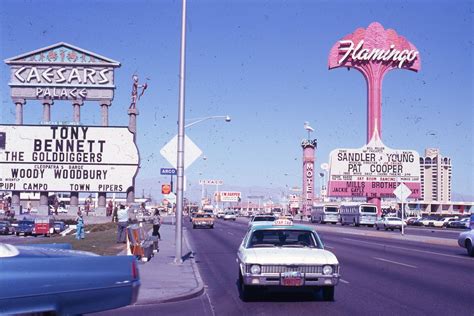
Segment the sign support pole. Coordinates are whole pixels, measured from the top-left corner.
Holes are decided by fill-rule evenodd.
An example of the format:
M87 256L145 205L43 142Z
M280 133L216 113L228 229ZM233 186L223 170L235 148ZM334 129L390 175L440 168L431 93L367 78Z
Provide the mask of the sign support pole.
M176 217L176 246L175 263L180 264L183 262L182 257L182 224L183 202L183 189L184 167L184 145L185 129L184 125L185 117L185 63L186 29L186 0L182 0L182 25L181 38L180 61L179 99L178 118L178 139L177 162L177 192Z

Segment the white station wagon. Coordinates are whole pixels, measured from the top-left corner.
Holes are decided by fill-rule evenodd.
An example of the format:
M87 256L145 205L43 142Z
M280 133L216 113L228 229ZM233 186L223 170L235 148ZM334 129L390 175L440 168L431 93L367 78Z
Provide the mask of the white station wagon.
M267 225L255 225L250 227L239 248L237 261L239 265L239 282L242 300L248 300L258 291L270 287L288 288L303 287L315 290L322 290L323 300L334 300L335 287L339 281L339 262L333 253L324 249L324 245L312 227L301 225L295 225L290 221L283 219Z

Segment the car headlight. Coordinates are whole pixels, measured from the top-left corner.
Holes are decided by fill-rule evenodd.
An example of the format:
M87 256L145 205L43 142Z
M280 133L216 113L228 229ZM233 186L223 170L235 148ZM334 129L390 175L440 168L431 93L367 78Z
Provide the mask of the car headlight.
M323 274L325 275L329 275L333 273L333 269L332 266L328 265L324 265L326 266L323 266Z
M252 265L250 269L250 272L253 274L260 274L261 270L261 269L260 265Z

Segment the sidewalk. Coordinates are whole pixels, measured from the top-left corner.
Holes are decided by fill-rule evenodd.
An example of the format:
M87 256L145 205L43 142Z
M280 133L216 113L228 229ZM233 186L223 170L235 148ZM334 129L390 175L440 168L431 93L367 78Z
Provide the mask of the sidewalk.
M139 270L141 282L138 299L135 305L141 305L180 301L198 296L204 292L204 286L190 248L186 239L186 235L183 231L183 256L184 262L181 264L174 264L175 252L175 226L171 224L171 218L164 218L165 223L161 225L160 231L161 237L161 241L159 241L159 250L149 262L139 262Z

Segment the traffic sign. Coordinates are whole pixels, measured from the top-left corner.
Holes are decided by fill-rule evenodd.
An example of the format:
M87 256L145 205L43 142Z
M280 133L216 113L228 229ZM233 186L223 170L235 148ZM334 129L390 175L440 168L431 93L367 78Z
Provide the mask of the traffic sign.
M184 145L184 169L186 169L203 153L198 146L185 134ZM177 168L177 155L178 139L178 135L176 135L164 146L161 148L160 153L174 168Z
M174 168L161 168L160 170L160 174L163 175L175 175L177 174L177 170Z
M402 202L406 202L406 200L412 193L412 191L403 183L401 183L393 192L398 199Z

